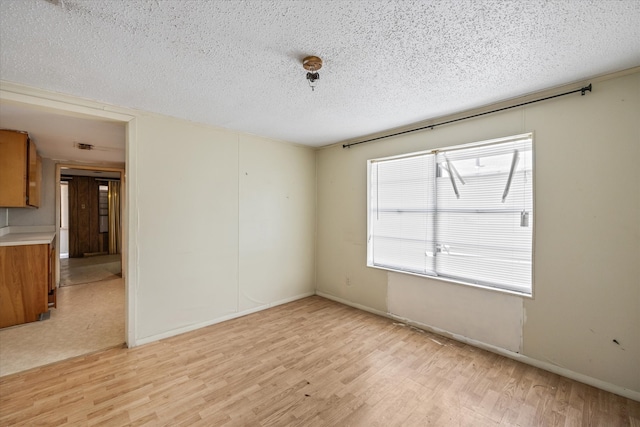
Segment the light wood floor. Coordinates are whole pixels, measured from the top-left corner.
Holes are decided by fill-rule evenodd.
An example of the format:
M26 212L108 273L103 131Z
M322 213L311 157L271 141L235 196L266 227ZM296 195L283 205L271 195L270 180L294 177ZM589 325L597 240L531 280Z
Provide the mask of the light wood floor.
M291 425L310 426L481 426L496 425L523 426L562 425L609 426L640 425L640 403L629 400L524 364L318 297L312 297L133 349L113 349L13 375L0 379L0 425L66 425L277 426Z

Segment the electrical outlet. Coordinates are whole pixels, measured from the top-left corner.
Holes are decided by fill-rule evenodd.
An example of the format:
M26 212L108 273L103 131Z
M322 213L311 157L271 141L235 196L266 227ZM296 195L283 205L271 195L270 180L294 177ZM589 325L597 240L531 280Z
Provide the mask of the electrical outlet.
M349 277L346 277L346 286L351 286L351 282Z

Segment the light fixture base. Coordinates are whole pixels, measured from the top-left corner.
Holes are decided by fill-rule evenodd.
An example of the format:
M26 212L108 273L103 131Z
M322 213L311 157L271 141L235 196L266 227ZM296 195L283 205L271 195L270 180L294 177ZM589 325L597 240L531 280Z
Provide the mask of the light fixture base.
M316 56L308 56L303 59L302 64L303 64L303 68L311 72L315 72L320 69L322 68L322 59Z

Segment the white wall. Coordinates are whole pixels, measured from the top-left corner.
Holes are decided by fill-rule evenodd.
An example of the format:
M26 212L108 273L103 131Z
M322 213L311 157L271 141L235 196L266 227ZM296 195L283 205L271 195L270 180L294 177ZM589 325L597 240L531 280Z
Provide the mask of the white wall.
M145 342L202 326L313 293L315 211L315 155L312 149L208 127L176 119L141 115L137 117L134 163L127 165L129 174L135 174L133 191L137 206L137 248L137 278L136 337L139 342Z
M317 290L321 293L511 351L629 390L640 392L640 229L640 73L595 83L593 93L572 95L427 131L387 139L346 149L336 146L320 150L317 157L318 173ZM525 298L366 267L366 160L374 158L518 134L529 131L535 132L536 186L534 277L534 298Z

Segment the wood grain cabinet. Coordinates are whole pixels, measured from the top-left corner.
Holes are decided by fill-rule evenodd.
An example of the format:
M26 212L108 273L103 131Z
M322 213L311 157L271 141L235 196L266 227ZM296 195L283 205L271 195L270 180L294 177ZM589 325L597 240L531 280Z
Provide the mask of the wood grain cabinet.
M0 328L31 322L39 320L41 315L48 312L50 303L55 307L56 299L56 287L53 280L55 268L55 239L49 244L18 245L12 246L0 246L0 308Z
M35 143L31 141L28 134L24 132L9 130L0 130L0 207L38 207L40 203L41 159L37 152Z

